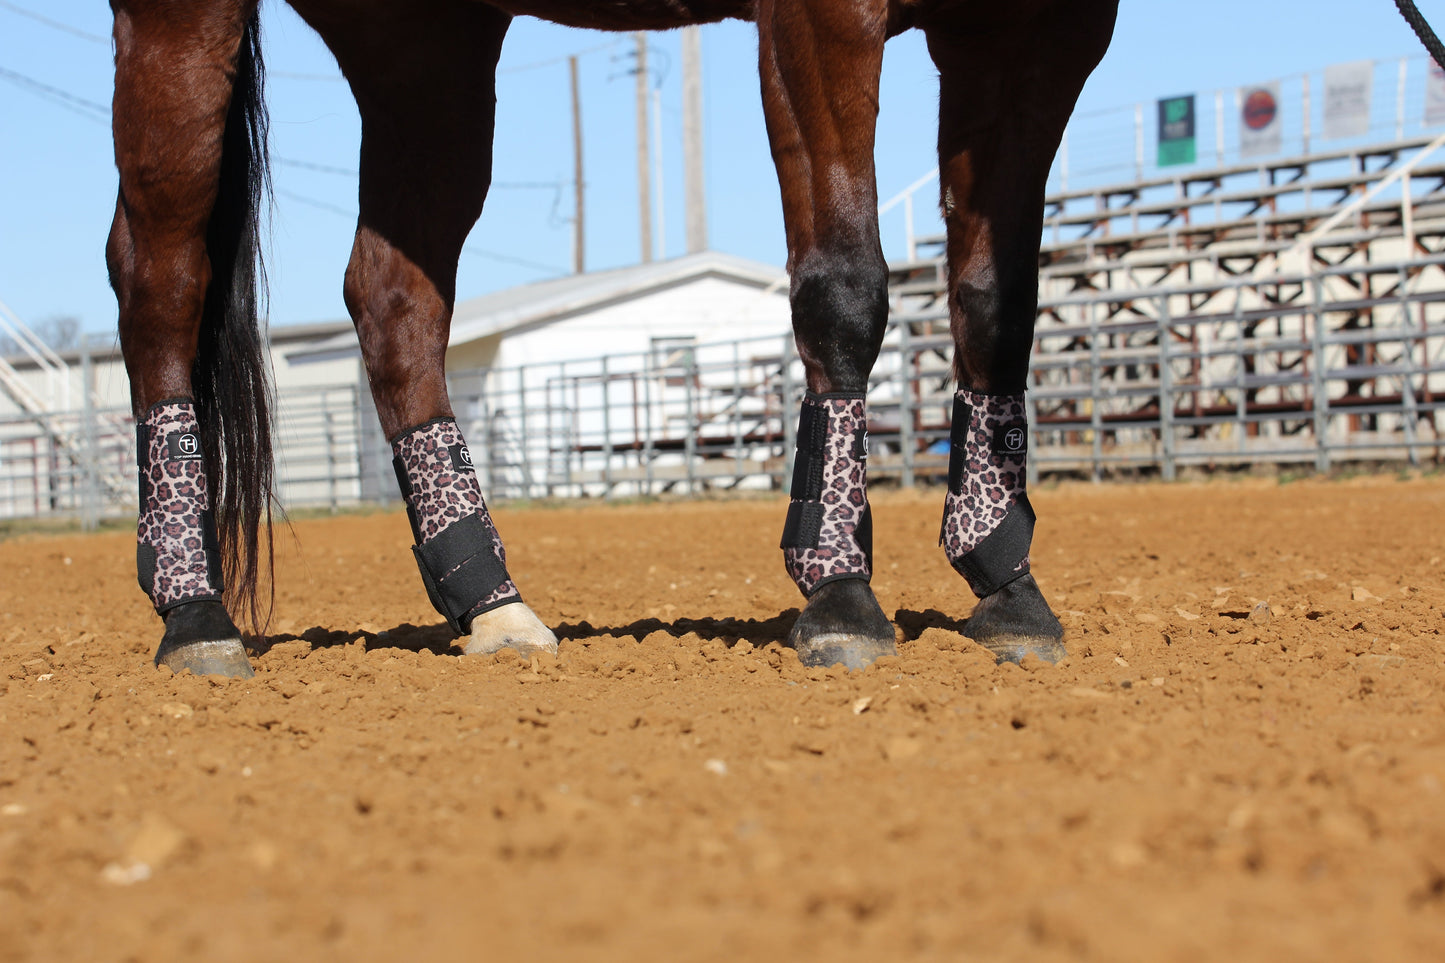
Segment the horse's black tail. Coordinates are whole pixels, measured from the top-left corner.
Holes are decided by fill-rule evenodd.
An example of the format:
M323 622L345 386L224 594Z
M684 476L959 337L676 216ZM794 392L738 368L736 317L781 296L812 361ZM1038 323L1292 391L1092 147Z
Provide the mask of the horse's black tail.
M270 184L263 68L258 12L253 12L241 40L232 97L225 125L219 190L206 237L212 275L205 302L192 383L221 547L227 600L234 613L248 615L253 630L262 634L269 619L275 589L263 607L260 588L263 566L269 583L274 561L269 538L274 471L271 431L271 395L263 317L265 276L261 255L262 207L269 202Z

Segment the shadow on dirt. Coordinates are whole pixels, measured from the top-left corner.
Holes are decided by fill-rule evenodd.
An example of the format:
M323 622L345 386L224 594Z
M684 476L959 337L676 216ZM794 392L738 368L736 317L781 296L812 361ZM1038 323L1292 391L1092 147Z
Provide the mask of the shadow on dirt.
M919 638L927 629L936 628L961 635L965 635L964 627L966 619L957 618L931 608L921 612L904 609L897 610L893 620L895 625L902 630L905 641L913 641Z
M553 629L560 642L600 636L629 637L640 643L649 635L661 631L675 638L694 634L706 640L722 640L729 648L744 640L760 648L771 642L783 643L800 610L792 607L769 619L680 618L669 622L652 618L616 626L593 626L590 622L563 623ZM300 633L280 633L266 637L263 641L248 639L248 648L254 656L263 656L276 646L303 641L314 650L348 646L362 640L367 651L382 649L397 649L417 652L428 651L438 655L456 654L458 640L446 623L423 626L404 623L393 628L374 634L355 629L341 630L313 627Z
M452 653L455 637L446 623L424 626L404 623L391 629L374 634L355 629L345 631L314 627L298 634L280 633L266 637L264 641L258 642L255 638L248 639L248 647L254 655L262 656L277 646L295 642L305 642L314 650L346 646L359 641L364 642L367 651L379 649L399 649L417 652L428 651L439 655Z
M629 637L640 643L649 635L661 631L675 638L696 635L705 640L721 640L730 648L744 640L760 648L772 642L785 645L789 630L799 614L798 608L790 608L768 619L680 618L671 621L649 618L614 626L595 626L586 621L560 624L554 630L559 641L579 640L598 636ZM458 640L445 623L421 626L404 623L393 628L374 634L355 629L341 630L313 627L298 634L284 633L269 636L261 643L248 638L248 647L254 655L262 656L278 645L294 642L305 642L314 650L350 645L358 641L364 642L366 650L395 649L417 652L426 651L439 655L456 654ZM920 611L899 609L893 619L907 643L916 640L929 628L938 628L963 636L965 620L931 609Z
M596 627L585 621L576 624L564 623L554 630L560 642L597 636L630 637L640 642L653 633L661 631L675 638L694 634L706 640L722 640L730 648L741 641L747 641L757 647L762 647L772 642L785 643L789 631L800 611L795 608L790 608L769 619L702 618L698 619L681 618L668 622L655 618L641 619L625 625Z

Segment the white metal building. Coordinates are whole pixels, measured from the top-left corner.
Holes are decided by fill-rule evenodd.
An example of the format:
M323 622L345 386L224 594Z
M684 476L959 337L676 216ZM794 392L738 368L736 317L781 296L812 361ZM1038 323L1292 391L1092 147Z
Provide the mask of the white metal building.
M526 285L459 302L455 308L447 359L449 372L460 373L654 351L682 343L706 343L785 333L790 327L787 275L780 269L722 253L706 252L658 262L566 277ZM359 356L356 335L349 329L327 340L292 348L285 355L292 366Z
M692 344L786 334L790 326L786 274L779 269L713 251L654 263L545 281L459 302L456 306L447 367L458 390L476 391L496 369L550 368L570 360L632 354L652 358L662 367L690 354ZM0 394L0 517L62 511L81 500L83 485L99 486L102 501L113 504L134 498L133 431L129 410L129 383L115 338L103 345L53 354L42 350L7 359L7 379ZM354 331L348 320L272 328L269 337L278 405L276 419L279 491L285 504L331 504L393 495L394 481L376 420ZM86 419L87 394L95 418ZM87 475L84 465L103 466Z

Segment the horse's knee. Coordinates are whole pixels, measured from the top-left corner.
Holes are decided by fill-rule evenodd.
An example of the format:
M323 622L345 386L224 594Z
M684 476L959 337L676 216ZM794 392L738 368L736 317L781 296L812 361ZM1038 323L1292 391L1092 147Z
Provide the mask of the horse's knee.
M380 238L366 236L359 233L345 277L342 294L356 329L363 359L383 429L390 436L429 419L450 414L445 379L445 356L452 309L448 294L440 290L412 260Z
M197 352L199 326L211 273L203 247L164 245L133 236L123 215L118 213L106 247L107 269L118 307L118 332L122 354L129 376L133 407L137 416L160 398L190 395L191 369Z
M999 278L995 276L981 283L959 282L954 284L950 296L956 346L955 364L960 381L981 390L1000 392L1020 391L1026 381L1037 305L1037 278Z
M358 323L401 319L435 328L449 317L451 299L454 293L454 276L436 276L406 247L366 227L358 230L344 278L343 293L346 305Z
M815 327L829 326L838 333L867 336L886 321L888 271L881 253L840 250L816 252L801 259L795 269L791 298L795 323Z
M888 314L887 267L880 252L825 251L800 259L794 269L791 298L794 328L800 352L810 370L810 386L819 391L860 391L866 388L867 378L880 349Z

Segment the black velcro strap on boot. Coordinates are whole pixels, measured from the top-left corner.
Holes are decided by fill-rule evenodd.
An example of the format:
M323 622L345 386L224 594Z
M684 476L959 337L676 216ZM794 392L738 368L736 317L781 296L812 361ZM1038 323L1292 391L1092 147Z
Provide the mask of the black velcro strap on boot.
M217 592L224 593L223 566L218 531L215 518L214 509L208 509L201 513L202 531L202 542L205 553L207 568L211 583Z
M865 507L854 534L855 539L864 554L869 572L873 569L873 523L870 503Z
M796 439L795 460L790 496L795 501L816 501L821 497L823 474L825 465L824 452L830 420L827 410L817 405L804 403L801 408Z
M151 493L151 488L146 463L149 446L149 433L148 426L138 422L135 426L136 434L136 451L138 467L138 505L141 512L145 512ZM154 580L157 563L155 548L147 543L138 541L136 557L138 584L148 598L153 598Z
M138 584L148 598L153 598L155 573L157 566L157 555L153 546L146 542L137 542L136 559Z
M423 540L418 519L415 510L412 505L412 498L413 490L407 470L400 457L394 455L393 462L393 467L403 499L414 537L414 541L419 543Z
M791 501L788 507L780 548L784 549L793 548L812 549L818 547L825 507L819 501Z
M470 628L461 621L479 603L510 578L498 555L490 530L478 514L471 514L453 523L428 542L412 546L431 602L458 634L463 634Z
M151 494L151 487L148 475L147 455L149 448L149 427L143 423L136 423L136 451L138 470L138 504L140 511L144 512Z
M948 480L948 490L955 494L961 494L963 490L967 461L966 444L970 430L972 409L968 402L955 394L950 434L950 450Z
M824 513L821 499L825 463L824 452L830 419L826 408L805 402L801 407L796 438L794 466L790 492L791 501L788 508L780 548L814 549L818 547Z
M1020 495L1001 524L971 551L952 562L954 568L965 578L976 595L981 598L992 594L1028 572L1029 565L1019 566L1029 555L1036 515L1025 493Z

